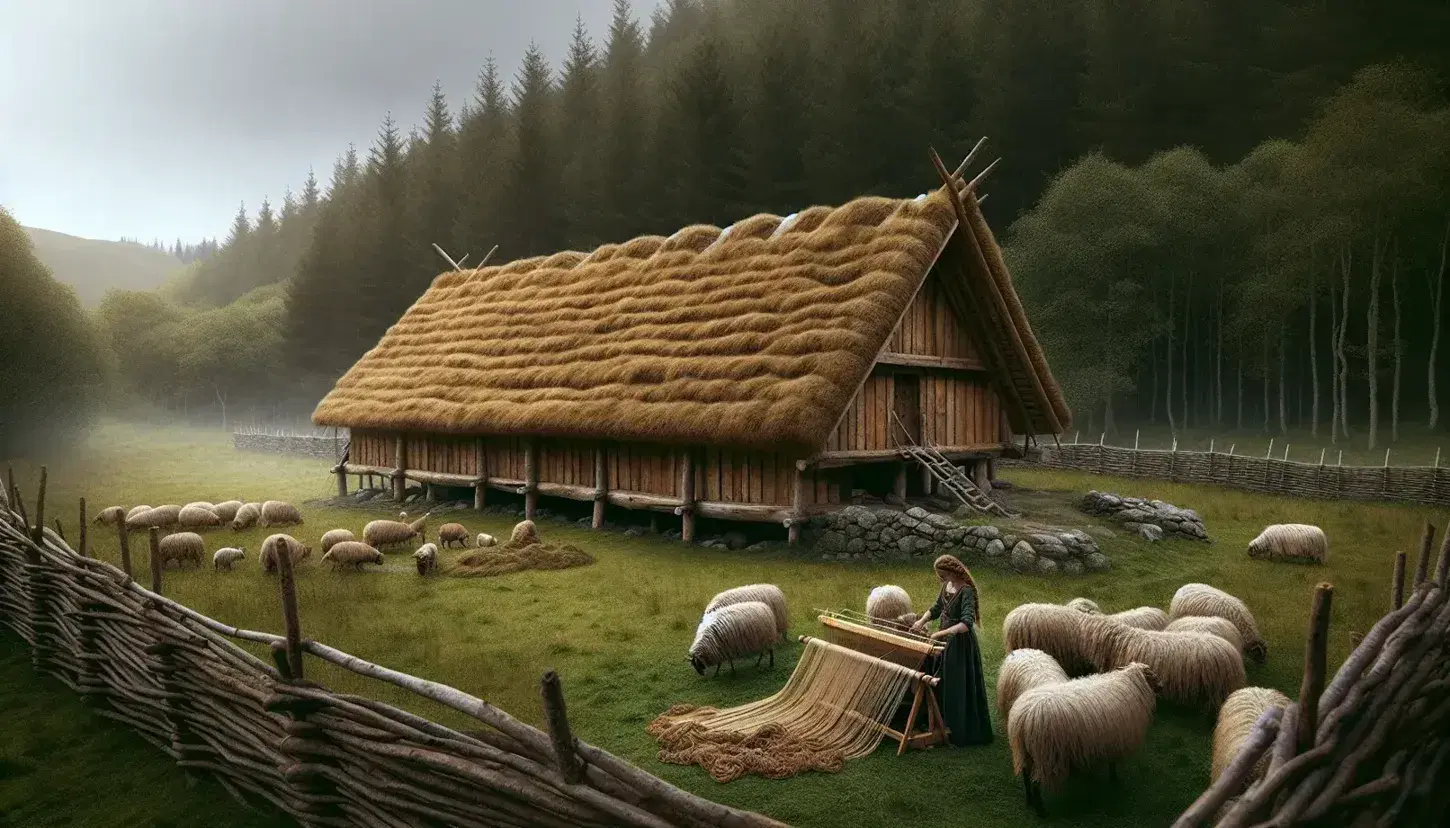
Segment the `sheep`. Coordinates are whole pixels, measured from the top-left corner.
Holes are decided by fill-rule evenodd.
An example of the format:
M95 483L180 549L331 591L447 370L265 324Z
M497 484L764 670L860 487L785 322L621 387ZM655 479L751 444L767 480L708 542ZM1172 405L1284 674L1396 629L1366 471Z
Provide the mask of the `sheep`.
M866 614L873 624L888 623L893 626L897 620L905 614L913 612L910 596L902 587L894 585L883 585L872 588L866 600Z
M429 513L410 524L389 520L373 520L364 527L364 540L367 544L379 549L406 543L415 536L424 537L426 524Z
M256 525L260 517L260 506L255 503L247 503L242 506L233 517L231 523L233 531L240 531L251 528Z
M219 549L213 554L214 569L219 571L224 569L229 571L233 568L233 564L245 558L245 547L229 547Z
M127 519L126 526L130 530L158 527L166 528L177 525L182 507L175 505L164 505L149 509Z
M1009 652L1020 649L1038 649L1053 657L1071 675L1080 675L1093 671L1093 663L1083 638L1081 621L1090 618L1107 618L1111 616L1091 616L1077 610L1057 604L1030 603L1020 605L1009 612L1003 621L1003 647Z
M1170 620L1168 614L1156 607L1143 606L1106 616L1124 625L1140 629L1154 631L1160 631L1166 628Z
M496 541L494 537L486 533L478 533L476 540L476 547L483 548L495 546Z
M1068 681L1067 674L1052 656L1040 650L1026 648L1010 651L999 669L997 683L997 705L1003 722L1009 721L1010 708L1022 694L1034 688Z
M1237 628L1232 623L1226 619L1214 616L1185 616L1169 623L1164 630L1170 632L1198 632L1216 635L1227 641L1238 650L1243 651L1243 639Z
M698 675L704 675L706 667L714 665L718 676L720 666L728 660L734 672L734 659L758 653L757 666L767 652L770 657L770 666L774 667L774 645L778 639L776 616L771 606L759 601L747 601L740 603L732 603L706 612L699 625L693 642L688 653L688 659Z
M279 533L268 536L262 544L260 558L264 573L273 573L278 571L279 561L278 562L279 548L285 548L289 551L291 560L294 566L311 555L311 547L304 544L289 535Z
M183 527L194 528L214 527L223 525L224 521L210 509L198 504L190 504L182 508L178 516L178 524Z
M509 543L516 546L523 546L541 543L533 520L524 520L515 525L512 531Z
M1236 756L1260 715L1266 710L1273 707L1287 708L1291 700L1279 690L1259 687L1244 687L1230 694L1219 711L1212 742L1211 783L1215 783ZM1263 777L1270 756L1266 753L1255 765L1247 781L1253 781Z
M448 523L441 526L438 531L439 538L438 542L440 547L447 548L454 542L467 549L468 532L464 526L458 523Z
M1041 792L1044 787L1051 789L1061 784L1073 770L1108 762L1111 777L1116 777L1115 763L1141 749L1156 709L1156 677L1151 667L1135 661L1110 672L1042 686L1026 691L1016 700L1007 727L1015 774L1023 777L1027 800L1040 815L1045 815Z
M1081 628L1081 644L1091 655L1091 659L1097 671L1105 671L1138 662L1148 665L1160 680L1164 696L1185 705L1205 704L1217 706L1232 692L1244 686L1247 681L1241 651L1220 636L1198 632L1170 632L1137 629L1112 620L1111 616L1091 616L1079 613Z
M335 571L342 566L351 565L360 572L364 563L371 563L382 565L385 561L383 554L375 548L364 543L353 540L345 540L335 544L322 556L321 560L333 563Z
M153 508L148 505L137 505L128 510L125 516L125 522L129 525L130 521Z
M192 561L198 569L201 565L204 549L204 540L200 535L190 532L181 532L172 534L160 539L158 547L158 554L162 568L172 561L176 561L179 567L186 561Z
M214 513L215 507L214 503L203 501L197 501L189 503L182 507L184 509L195 507L210 512Z
M1242 600L1212 586L1199 583L1191 583L1180 587L1175 593L1170 604L1169 615L1171 620L1187 616L1217 616L1227 619L1235 625L1242 636L1244 652L1258 664L1263 664L1267 657L1267 645L1258 630L1254 617Z
M788 625L788 611L786 599L780 588L774 585L761 583L743 586L724 590L712 598L705 608L705 613L730 605L752 601L763 602L773 610L778 635L784 640Z
M93 522L97 524L114 526L123 523L126 518L126 511L123 507L117 506L114 506L103 509L98 513Z
M1081 612L1094 615L1102 615L1103 613L1101 609L1097 603L1089 599L1082 597L1075 597L1063 605Z
M1326 563L1329 553L1327 537L1321 528L1306 524L1275 524L1267 527L1248 545L1247 552L1249 557L1262 560L1321 564Z
M229 500L215 505L212 511L221 519L223 523L229 523L234 519L238 511L244 504L238 500Z
M432 543L426 543L413 553L419 575L425 575L429 572L437 569L438 563L437 559L438 547Z
M300 525L304 522L299 511L289 503L281 501L270 500L263 503L261 508L259 525L264 528L294 525Z
M324 557L337 543L356 540L354 533L346 529L333 529L323 534L320 540L320 547Z

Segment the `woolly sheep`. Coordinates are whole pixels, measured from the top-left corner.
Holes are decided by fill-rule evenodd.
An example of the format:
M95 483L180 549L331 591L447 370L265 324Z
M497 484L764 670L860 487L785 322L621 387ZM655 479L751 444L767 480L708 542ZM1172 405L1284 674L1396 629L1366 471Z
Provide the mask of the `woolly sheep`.
M1093 662L1085 645L1081 623L1084 619L1096 617L1062 605L1037 603L1021 604L1009 612L1003 621L1003 647L1009 652L1020 649L1038 649L1055 658L1069 675L1080 675L1093 671Z
M262 545L260 556L262 567L265 573L278 572L278 557L280 548L287 549L294 565L309 557L311 553L311 547L304 544L289 535L279 533L268 536Z
M1154 631L1160 631L1166 628L1170 620L1168 614L1156 607L1143 606L1106 616L1122 624L1139 629Z
M124 522L126 518L126 511L123 507L117 506L113 506L102 510L98 513L93 522L98 524L115 526Z
M148 505L137 505L128 510L125 517L125 521L128 523L138 516L154 508Z
M447 548L455 542L466 549L469 534L465 527L458 523L447 523L439 527L438 534L439 538L438 542L440 547Z
M788 609L786 599L780 588L774 585L761 583L742 586L728 589L717 594L707 605L705 609L706 614L723 607L740 603L755 601L764 603L771 608L774 615L777 633L781 638L785 638L788 625Z
M391 520L373 520L364 527L364 541L375 548L381 549L406 543L415 536L423 537L426 529L426 520L430 514L426 514L410 524Z
M200 567L204 553L204 540L200 535L190 532L179 532L161 538L158 547L158 554L163 568L172 561L176 561L179 567L186 561L191 561L196 567Z
M373 547L361 542L353 540L338 542L331 547L329 551L322 556L321 561L332 562L334 571L340 567L350 565L361 572L363 563L384 564L385 559L382 553Z
M320 548L324 556L338 543L348 541L355 541L356 537L352 531L340 528L331 530L323 534L320 540Z
M1131 663L1113 671L1026 690L1015 702L1007 727L1015 774L1025 777L1028 801L1042 814L1041 788L1056 788L1073 770L1107 762L1112 769L1115 762L1131 755L1143 746L1156 709L1154 670L1143 663Z
M490 547L494 546L496 542L494 537L486 533L478 533L476 540L477 547L482 548Z
M1254 617L1242 600L1207 584L1191 583L1180 587L1172 598L1169 611L1170 620L1188 616L1217 616L1227 619L1237 627L1242 637L1244 652L1258 664L1265 663L1267 655L1267 645L1258 631Z
M302 524L303 520L298 509L289 503L281 501L270 500L263 503L261 508L259 525L265 528Z
M1206 633L1142 630L1113 621L1110 616L1091 616L1079 613L1083 641L1097 670L1103 671L1138 662L1148 665L1160 680L1164 697L1186 705L1206 704L1217 707L1232 692L1244 686L1247 681L1241 651L1219 636Z
M127 529L141 529L155 527L171 527L177 524L182 507L177 505L165 505L149 509L126 521Z
M1286 708L1291 700L1279 690L1259 687L1244 687L1230 694L1219 711L1212 742L1211 782L1215 783L1238 753L1244 742L1249 736L1257 719L1266 710L1273 707ZM1247 781L1253 781L1263 777L1269 758L1267 752L1256 764Z
M215 507L214 503L203 501L194 501L196 502L191 502L182 507L183 509L194 507L206 510L206 511L214 513Z
M893 625L902 616L913 611L910 597L904 588L896 585L883 585L872 588L866 600L866 614L873 623L889 622Z
M1098 604L1092 600L1082 597L1076 597L1065 603L1064 606L1089 614L1098 615L1102 615L1103 613Z
M717 676L722 663L729 662L734 672L734 659L758 653L757 664L767 652L770 656L770 666L774 665L774 645L778 639L775 611L768 605L759 601L746 601L739 603L733 603L705 612L688 653L688 660L699 675L704 675L706 667L715 666Z
M1264 560L1324 564L1327 560L1329 552L1327 537L1321 528L1306 524L1275 524L1267 527L1248 545L1247 554L1252 558Z
M251 528L256 525L260 517L260 505L255 503L249 503L243 505L234 516L231 523L233 531L240 531Z
M212 510L224 523L228 523L232 521L243 504L240 500L230 500L216 504Z
M438 564L437 560L438 548L434 543L426 543L413 553L419 576L437 569Z
M178 524L183 527L194 528L221 526L225 522L210 509L198 504L189 504L182 508L178 516Z
M232 570L233 564L245 558L245 547L225 547L217 550L213 556L214 570Z
M1185 616L1169 623L1165 630L1169 632L1200 632L1219 636L1241 651L1244 647L1242 637L1235 626L1226 619L1214 616Z
M1010 651L999 669L997 683L997 706L1003 722L1009 721L1010 708L1020 696L1027 691L1035 688L1068 681L1067 674L1052 656L1040 650L1026 648Z
M515 525L512 531L509 543L518 546L536 544L540 542L536 525L533 520L524 520Z

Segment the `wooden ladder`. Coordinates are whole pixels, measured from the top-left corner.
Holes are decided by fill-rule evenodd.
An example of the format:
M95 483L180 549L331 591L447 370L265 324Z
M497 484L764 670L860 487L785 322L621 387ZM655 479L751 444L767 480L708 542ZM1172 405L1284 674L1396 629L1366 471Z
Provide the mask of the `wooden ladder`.
M1016 517L999 503L989 497L959 468L932 446L900 445L898 449L903 458L914 460L927 469L940 485L964 505L980 513L1008 517Z

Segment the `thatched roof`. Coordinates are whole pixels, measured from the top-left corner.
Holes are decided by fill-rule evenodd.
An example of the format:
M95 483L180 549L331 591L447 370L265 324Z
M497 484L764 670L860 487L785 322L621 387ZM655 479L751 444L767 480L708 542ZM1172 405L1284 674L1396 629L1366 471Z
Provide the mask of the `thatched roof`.
M787 218L759 214L725 229L692 225L668 237L649 236L583 253L565 252L477 270L445 272L336 385L313 412L318 425L416 431L557 436L814 451L823 444L959 223L944 188L916 199L859 198L837 208L813 207ZM1065 429L1060 396L1032 335L1004 303L993 321L1013 328L991 334L1020 337L1032 359L1008 358L1005 368L1050 390L1020 407L1016 430L1044 433ZM1006 295L982 283L983 295L1021 308L1008 281ZM947 278L991 281L967 267ZM965 196L966 208L978 218L975 196ZM1033 387L1002 374L1000 384ZM975 233L960 233L975 247Z

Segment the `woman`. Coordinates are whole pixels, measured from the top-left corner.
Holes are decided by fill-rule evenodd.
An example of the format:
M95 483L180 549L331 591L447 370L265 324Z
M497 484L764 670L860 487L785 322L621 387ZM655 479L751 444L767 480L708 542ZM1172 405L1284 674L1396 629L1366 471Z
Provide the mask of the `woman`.
M949 731L949 741L956 746L985 745L993 740L981 655L974 628L980 621L977 589L969 571L959 559L950 555L941 555L934 563L934 569L943 586L935 603L911 628L914 633L924 633L930 620L940 617L940 629L930 635L935 640L946 639L946 646L938 661L936 673L941 678L938 693L944 719Z

